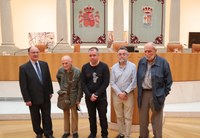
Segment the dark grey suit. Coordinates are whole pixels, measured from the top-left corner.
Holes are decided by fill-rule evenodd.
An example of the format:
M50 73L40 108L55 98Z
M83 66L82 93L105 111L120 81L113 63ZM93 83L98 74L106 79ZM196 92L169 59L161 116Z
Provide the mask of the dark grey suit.
M31 101L33 106L29 106L32 121L33 129L36 134L40 134L44 133L46 135L52 135L53 133L52 129L51 112L51 105L50 96L53 92L53 90L51 78L49 68L47 63L43 61L39 61L40 68L42 73L42 78L43 82L41 83L33 66L31 62L29 61L19 67L19 82L22 95L25 102ZM42 118L43 130L41 127L41 117ZM40 113L41 110L41 115Z

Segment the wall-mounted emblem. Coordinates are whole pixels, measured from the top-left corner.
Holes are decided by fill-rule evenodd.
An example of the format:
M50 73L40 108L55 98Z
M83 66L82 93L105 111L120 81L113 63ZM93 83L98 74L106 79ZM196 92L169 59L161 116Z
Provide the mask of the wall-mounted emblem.
M86 27L95 27L93 26L99 27L100 19L99 11L95 11L95 8L89 5L88 6L79 11L79 18L78 16L79 20L79 26L81 27L85 26Z
M143 14L143 24L146 25L150 26L152 23L152 16L153 8L149 6L145 6L142 8Z

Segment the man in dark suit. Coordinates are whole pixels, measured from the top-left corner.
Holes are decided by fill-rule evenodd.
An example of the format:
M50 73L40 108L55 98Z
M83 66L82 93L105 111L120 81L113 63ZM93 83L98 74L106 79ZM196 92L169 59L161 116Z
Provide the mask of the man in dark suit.
M36 134L36 138L42 138L43 132L45 136L47 138L54 138L53 135L52 127L51 112L51 103L50 99L51 99L53 93L53 89L52 84L49 68L47 63L39 60L39 49L36 47L30 47L28 50L28 54L30 58L28 62L24 64L19 67L19 82L21 91L24 101L29 108L32 122L33 129ZM41 119L42 121L42 126L44 127L41 127Z

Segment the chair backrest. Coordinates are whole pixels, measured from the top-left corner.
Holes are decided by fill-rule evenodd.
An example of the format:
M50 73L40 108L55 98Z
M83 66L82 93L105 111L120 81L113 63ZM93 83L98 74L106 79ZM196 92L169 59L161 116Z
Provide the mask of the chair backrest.
M192 44L192 52L195 53L200 53L200 44Z
M120 47L124 46L128 46L128 43L126 42L114 42L112 46L113 51L117 52Z
M135 52L135 46L124 46L127 48L128 52Z
M180 44L168 44L167 47L167 52L181 53L183 52L183 46Z

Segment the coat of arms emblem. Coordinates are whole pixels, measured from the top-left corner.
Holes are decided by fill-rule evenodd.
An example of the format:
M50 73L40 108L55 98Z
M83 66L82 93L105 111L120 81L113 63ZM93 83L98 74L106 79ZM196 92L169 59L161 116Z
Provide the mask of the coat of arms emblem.
M83 25L86 27L94 27L94 26L98 27L100 22L100 20L99 11L95 11L95 8L89 5L88 6L79 11L79 18L78 16L79 20L79 26L82 27L83 27Z
M149 6L145 6L142 8L143 14L143 23L144 25L148 25L148 26L152 24L152 16L153 8Z

